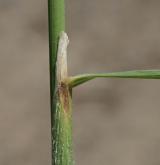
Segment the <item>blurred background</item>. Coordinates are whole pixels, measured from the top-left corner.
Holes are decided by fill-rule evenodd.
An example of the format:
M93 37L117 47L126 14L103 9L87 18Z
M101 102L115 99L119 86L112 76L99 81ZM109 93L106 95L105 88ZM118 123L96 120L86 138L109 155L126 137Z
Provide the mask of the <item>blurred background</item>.
M48 41L47 8L47 0L0 0L0 110L0 164L5 165L51 165L50 140L50 119L49 98ZM78 165L160 165L160 132L159 128L160 122L160 80L143 80L99 79L77 87L74 91L73 115L74 129L73 128L75 159ZM68 60L69 66L69 73L72 75L87 72L98 72L124 70L139 69L160 69L160 1L152 0L94 0L90 1L82 0L66 0L67 30L70 40Z

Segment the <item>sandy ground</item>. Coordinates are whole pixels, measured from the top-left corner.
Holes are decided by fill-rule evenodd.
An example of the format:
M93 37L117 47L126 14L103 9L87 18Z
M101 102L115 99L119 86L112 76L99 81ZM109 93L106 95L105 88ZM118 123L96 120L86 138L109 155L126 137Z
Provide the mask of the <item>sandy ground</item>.
M0 0L0 110L0 165L47 165L51 164L50 141L50 121L49 98L48 47L47 16L47 1L37 0ZM81 86L74 90L74 101L73 105L74 109L74 141L75 159L78 165L160 165L160 132L159 128L160 122L160 91L159 80L120 80L110 79L106 80L102 79L91 82ZM87 72L99 72L132 69L160 69L160 1L152 0L94 0L90 1L82 0L67 0L67 31L70 37L69 56L69 67L70 75Z

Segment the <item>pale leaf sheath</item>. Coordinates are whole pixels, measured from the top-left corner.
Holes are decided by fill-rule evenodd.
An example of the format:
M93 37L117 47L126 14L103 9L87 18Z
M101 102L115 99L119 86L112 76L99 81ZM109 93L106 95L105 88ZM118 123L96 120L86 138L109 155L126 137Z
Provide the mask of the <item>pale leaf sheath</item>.
M71 92L69 89L67 81L66 81L68 77L67 76L67 46L69 41L66 33L63 31L60 35L59 40L57 56L57 60L56 65L57 69L56 76L57 80L56 87L56 91L54 99L55 107L54 123L52 128L53 134L52 142L53 144L53 161L53 165L73 165L72 143L72 111L71 107L72 101L71 96Z

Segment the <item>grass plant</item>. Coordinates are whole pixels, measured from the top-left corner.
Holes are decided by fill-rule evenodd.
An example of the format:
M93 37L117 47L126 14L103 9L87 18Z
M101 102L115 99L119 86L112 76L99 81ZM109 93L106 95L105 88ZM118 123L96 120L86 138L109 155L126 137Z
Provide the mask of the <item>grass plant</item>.
M49 46L50 68L50 92L51 100L50 98L51 104L51 123L52 145L52 165L73 165L72 138L72 89L77 86L95 78L128 78L151 79L160 79L160 70L145 70L125 71L111 72L95 74L91 73L92 74L85 74L74 76L68 76L67 71L67 51L68 39L67 34L63 31L65 31L65 9L64 0L48 0L49 29Z

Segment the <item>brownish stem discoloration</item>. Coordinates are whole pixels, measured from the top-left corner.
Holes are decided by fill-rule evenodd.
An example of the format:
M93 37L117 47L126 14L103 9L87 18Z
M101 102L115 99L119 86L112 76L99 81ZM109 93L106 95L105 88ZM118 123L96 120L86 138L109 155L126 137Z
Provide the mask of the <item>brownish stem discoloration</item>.
M68 83L64 82L62 82L59 84L58 91L58 95L60 99L61 105L62 103L63 108L66 113L69 111L70 107L70 100L71 94L69 88Z

